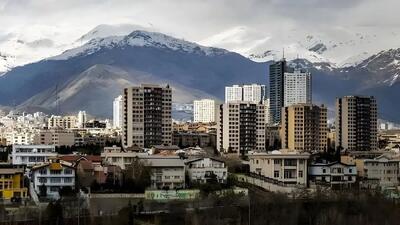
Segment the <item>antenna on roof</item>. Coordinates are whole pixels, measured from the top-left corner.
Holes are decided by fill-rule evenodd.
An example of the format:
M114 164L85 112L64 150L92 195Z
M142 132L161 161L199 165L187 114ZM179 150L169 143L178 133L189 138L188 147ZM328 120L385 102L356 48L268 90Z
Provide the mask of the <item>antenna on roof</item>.
M285 55L284 48L283 46L282 57L283 61L285 59Z

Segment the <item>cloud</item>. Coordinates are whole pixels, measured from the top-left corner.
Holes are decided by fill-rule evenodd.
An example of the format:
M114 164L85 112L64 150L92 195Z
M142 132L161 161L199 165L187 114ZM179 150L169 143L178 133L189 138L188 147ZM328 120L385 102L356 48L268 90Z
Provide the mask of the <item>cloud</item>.
M243 42L260 41L272 36L284 35L293 30L302 30L306 33L329 33L336 35L337 30L348 31L353 29L366 28L378 31L382 29L391 29L400 22L396 11L400 5L397 0L244 0L118 0L24 0L0 0L0 37L11 34L18 35L24 33L23 37L35 36L32 41L40 39L51 39L56 43L72 42L99 24L133 24L145 27L152 27L156 30L182 38L195 41L203 41L229 31L234 31L239 27L248 31L237 38L231 37L229 41L234 48L239 48ZM247 38L243 35L252 35Z

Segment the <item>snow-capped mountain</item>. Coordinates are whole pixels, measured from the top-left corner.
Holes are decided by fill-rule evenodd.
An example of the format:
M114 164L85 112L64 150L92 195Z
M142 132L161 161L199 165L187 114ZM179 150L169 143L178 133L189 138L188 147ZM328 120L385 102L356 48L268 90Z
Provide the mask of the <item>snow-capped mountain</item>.
M85 44L79 47L66 51L60 55L53 57L47 59L50 60L65 60L72 57L83 56L92 54L97 52L103 49L110 49L118 47L134 46L137 47L153 47L162 49L166 49L176 51L181 51L189 53L193 53L205 55L219 55L228 53L229 52L223 49L206 47L199 45L195 43L186 41L171 37L161 33L154 32L142 31L138 30L133 32L126 36L114 36L103 38L96 38L91 40Z
M127 35L136 30L141 30L152 31L153 29L154 28L139 26L141 25L127 24L118 24L114 25L102 24L97 26L85 34L80 37L76 42L83 44L93 39L106 38L106 37L115 36L123 36Z
M28 28L13 30L3 36L0 36L0 74L10 70L12 67L20 66L54 56L58 55L66 50L84 45L89 41L95 38L102 38L117 35L126 35L135 30L155 30L152 28L129 24L125 24L107 25L103 24L97 26L88 32L78 37L71 34L63 30L59 27L45 26L36 25Z
M366 85L370 85L377 86L377 85L392 86L400 82L400 49L391 49L382 51L364 60L360 63L354 67L347 68L346 71L356 70L361 71L366 71L369 72L362 75L364 79L363 83Z
M343 67L354 66L371 56L385 49L396 48L400 47L399 32L378 32L375 30L366 28L352 29L347 29L342 27L330 28L326 30L319 29L318 32L307 31L300 29L282 30L282 33L270 33L267 31L261 31L242 26L225 30L199 42L205 45L221 47L232 50L244 55L257 62L264 62L284 57L289 60L299 58L305 59L313 63L330 63L332 67ZM234 46L241 46L239 48Z
M143 31L134 31L128 35L93 39L79 47L68 50L61 54L38 62L15 68L0 77L0 105L8 105L15 104L24 109L46 109L50 111L55 109L55 101L57 92L62 112L73 112L79 110L86 110L93 115L102 116L111 116L111 104L106 104L121 93L124 87L146 83L170 84L173 89L173 103L191 103L194 99L203 98L210 98L221 99L223 95L223 86L236 83L253 82L266 83L265 64L254 62L239 54L222 49L207 47L159 33ZM242 76L247 74L252 76Z

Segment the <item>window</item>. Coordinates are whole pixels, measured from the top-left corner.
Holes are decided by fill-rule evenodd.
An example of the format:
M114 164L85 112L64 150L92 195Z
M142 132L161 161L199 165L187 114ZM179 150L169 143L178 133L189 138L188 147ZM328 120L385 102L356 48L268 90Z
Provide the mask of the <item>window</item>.
M64 183L72 183L72 178L71 177L68 177L64 178Z
M170 176L165 176L165 179L170 179Z
M50 170L50 174L54 175L61 174L61 170Z
M39 180L39 183L47 183L47 179L42 177L41 177L37 180Z
M322 173L326 173L326 169L324 169L323 168Z
M279 171L274 171L274 178L278 178L279 176Z
M61 182L61 178L50 178L50 183L60 183Z
M40 169L39 172L41 175L46 175L47 173L47 169L43 168L45 169Z
M275 159L274 162L274 164L281 164L281 160L279 159Z
M302 179L303 175L303 171L300 170L299 173L299 177L301 177Z
M64 174L72 174L72 169L65 169L64 172Z

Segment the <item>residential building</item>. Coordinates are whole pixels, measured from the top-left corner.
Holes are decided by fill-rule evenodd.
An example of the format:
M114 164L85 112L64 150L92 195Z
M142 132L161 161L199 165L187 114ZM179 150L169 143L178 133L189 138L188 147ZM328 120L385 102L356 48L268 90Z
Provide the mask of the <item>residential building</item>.
M278 149L281 147L280 130L280 126L278 125L267 125L265 129L265 139L266 143L265 146L267 151L271 151L277 149Z
M40 196L43 196L45 192L47 197L57 199L59 198L59 191L61 188L70 187L73 191L75 188L75 175L76 171L72 164L62 161L54 159L36 166L32 167L32 179L34 191Z
M57 154L55 151L55 146L51 145L13 145L13 147L11 155L11 161L13 165L25 165L29 167L31 167L37 164L43 163L47 162L49 158L53 158L57 156Z
M289 184L307 186L307 177L308 161L310 157L310 154L306 152L303 153L285 150L275 150L271 152L257 153L248 154L250 167L250 172L257 175L261 176L273 182L286 185L291 185Z
M128 147L135 146L148 148L154 145L158 145L163 144L168 145L172 145L172 121L171 112L172 90L168 84L165 88L158 85L147 85L142 84L141 86L128 88L124 88L123 105L123 133L122 142L124 147Z
M309 181L310 185L325 185L329 186L333 188L347 188L352 186L356 182L357 176L357 169L355 164L351 165L338 162L332 162L330 163L324 162L320 163L311 163L309 166L308 173Z
M269 96L270 124L279 124L281 121L281 110L284 105L284 73L287 72L286 60L282 58L282 60L274 62L269 66Z
M28 189L24 185L24 168L15 168L10 165L9 167L5 168L4 167L0 168L0 199L9 200L13 198L26 198L27 196Z
M232 85L234 86L226 87L225 88L225 103L228 103L234 101L242 101L243 97L243 90L241 86L237 85Z
M170 189L185 188L185 165L183 160L176 156L140 156L139 159L143 161L145 164L151 168L151 188L156 189Z
M6 141L7 145L29 145L33 144L34 140L34 136L37 135L32 130L26 129L21 129L19 130L14 130L10 132L6 133Z
M266 89L265 85L255 84L246 84L244 85L234 85L229 87L225 87L225 103L241 101L256 103L260 103L264 101L266 98Z
M228 171L224 161L212 158L199 158L195 159L189 160L185 162L187 174L191 182L206 183L209 181L216 181L220 183L226 183L227 181Z
M296 69L292 72L284 72L284 106L286 107L294 104L305 103L312 104L312 84L311 73L306 71L303 69Z
M122 169L125 170L127 166L131 165L134 160L135 159L139 156L147 155L147 153L140 153L136 151L127 151L129 150L124 151L119 147L114 146L112 147L104 147L104 151L101 153L101 157L104 162L109 165L113 165L118 166Z
M185 123L173 123L173 131L176 132L186 132L205 133L209 133L217 130L217 126L216 123L191 123L187 122ZM218 105L217 112L217 119L219 119L219 107Z
M243 97L242 101L256 103L261 103L265 101L266 99L266 89L265 85L255 84L247 84L242 86L243 90Z
M53 129L51 130L41 130L35 135L33 143L36 145L45 145L64 146L71 146L75 145L75 134L72 132L64 130L57 129Z
M113 127L114 129L118 129L122 128L123 112L123 99L122 95L120 95L114 99L113 104Z
M100 128L102 129L107 127L107 126L106 122L95 120L90 120L92 121L87 121L84 126L86 127L84 128Z
M77 127L78 121L77 117L75 116L58 116L52 115L48 120L48 125L47 125L49 129L54 128L58 128L69 129Z
M265 122L266 124L270 124L270 101L268 97L264 102L265 112Z
M369 151L377 149L377 104L375 99L373 96L369 97L357 96L347 96L336 99L336 119L335 123L336 135L336 140L335 142L336 146L348 151Z
M84 128L87 121L87 118L86 111L79 111L77 119L77 128Z
M396 159L392 159L390 156L384 155L379 156L373 159L366 159L361 161L363 162L359 165L360 169L360 175L363 179L362 183L362 187L371 188L382 187L380 188L397 187L399 184L399 165L400 161Z
M192 147L200 146L198 147L206 147L211 145L211 140L210 134L204 133L184 132L174 132L173 135L173 145L177 145L181 148Z
M209 99L203 99L201 100L195 100L193 103L193 119L194 123L212 123L216 122L216 116L217 118L216 112L218 107L215 100Z
M287 149L291 149L297 151L319 152L326 151L327 147L327 108L324 106L318 106L310 104L296 104L288 107L284 107L282 113L282 120L281 124L280 137L282 144L282 148Z
M231 102L220 105L220 118L217 127L218 128L217 135L217 150L226 153L233 153L242 155L247 154L248 151L261 150L265 149L265 112L263 104L259 104L247 102Z

